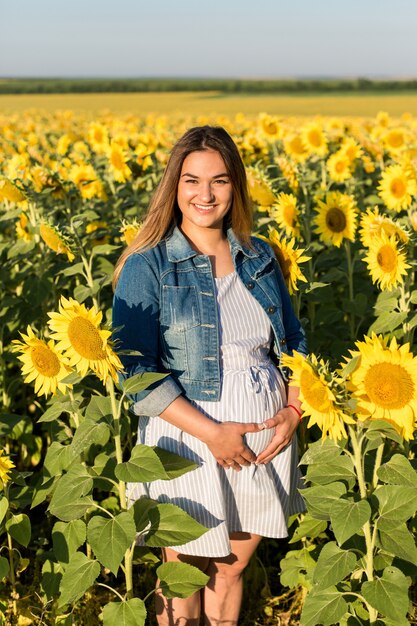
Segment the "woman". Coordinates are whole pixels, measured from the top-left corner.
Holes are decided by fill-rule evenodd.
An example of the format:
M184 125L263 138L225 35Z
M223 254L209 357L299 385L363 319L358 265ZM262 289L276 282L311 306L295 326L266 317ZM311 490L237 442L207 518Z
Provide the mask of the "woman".
M139 416L139 442L156 445L196 461L199 468L174 480L132 485L130 501L144 495L180 506L209 529L200 539L162 550L164 561L182 561L197 566L211 577L205 589L189 598L168 600L158 593L156 602L159 625L198 625L203 611L206 625L237 625L242 593L242 573L263 536L286 537L288 515L303 510L303 502L296 489L299 485L296 446L292 441L301 414L297 388L287 389L278 365L281 352L306 351L304 334L294 314L279 265L270 246L261 239L251 238L251 212L244 167L236 146L224 128L204 126L190 129L175 145L139 236L121 257L115 271L114 327L122 328L116 333L120 348L138 351L141 356L121 356L127 377L140 372L169 372L168 376L133 398L135 411Z

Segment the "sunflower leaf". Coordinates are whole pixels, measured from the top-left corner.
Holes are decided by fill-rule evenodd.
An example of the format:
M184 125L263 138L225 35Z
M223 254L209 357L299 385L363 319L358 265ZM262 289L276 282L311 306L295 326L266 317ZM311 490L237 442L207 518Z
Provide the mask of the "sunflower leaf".
M166 598L172 598L176 597L183 598L187 598L207 584L209 577L196 567L183 563L175 562L170 562L163 564L157 568L156 572L159 578L161 590Z
M145 536L145 542L148 547L163 547L175 545L181 545L198 538L209 530L195 520L178 506L171 504L160 504L149 509L148 514L151 524L150 528Z
M86 526L83 520L76 519L67 523L63 522L56 522L52 530L52 538L54 553L57 559L62 563L68 563L71 555L76 552L79 547L86 541Z
M357 562L357 558L353 552L340 549L335 542L328 542L321 550L313 576L313 583L322 589L332 586L340 582L353 571Z
M161 461L152 447L141 444L137 444L132 451L130 460L126 462L117 465L115 469L115 474L118 479L127 482L148 482L160 479L164 480L168 480L169 476L165 470Z
M371 518L371 508L369 504L366 500L361 500L357 502L341 499L334 502L330 510L330 518L333 532L339 544L341 545L352 536L360 531L365 523Z
M379 513L381 517L393 519L400 521L405 521L414 515L417 510L417 489L409 486L391 485L378 486L373 495L377 498L379 505Z
M417 548L413 536L408 529L405 523L396 525L394 529L388 525L386 527L381 518L381 525L379 525L379 542L383 550L391 554L395 557L400 558L417 566ZM396 520L388 520L393 522L394 525Z
M16 515L12 514L7 520L5 526L6 531L10 534L10 536L14 539L20 544L26 547L28 546L31 536L31 525L30 520L28 516L24 514L20 514Z
M344 599L342 593L334 586L323 590L314 588L307 596L303 608L300 623L301 626L316 626L320 624L324 626L330 626L334 624L338 624L348 610L348 605Z
M392 310L390 311L384 311L375 321L368 329L368 336L373 332L377 334L382 333L391 332L402 324L406 318L408 314L407 312L397 312Z
M340 482L337 482L326 485L320 485L300 490L300 493L307 502L307 509L311 516L317 519L326 520L330 520L330 510L335 501L340 499L346 492L346 486Z
M67 604L72 603L79 599L93 584L100 572L100 566L98 561L89 559L86 555L80 552L76 552L71 558L70 561L63 574L60 586L61 594L58 603L58 609Z
M111 518L104 518L98 515L93 517L90 521L87 528L87 538L98 560L113 573L117 575L118 570L127 549L131 546L136 534L136 529L134 520L131 512L123 512L116 516Z
M125 394L131 394L138 393L144 390L152 384L157 381L165 378L168 374L152 372L146 372L137 374L125 380L122 384Z
M389 461L378 468L377 475L383 482L391 484L402 485L413 487L417 487L417 474L410 462L406 457L400 454L395 454Z
M409 606L408 589L408 580L400 570L394 567L386 567L381 578L366 582L362 585L361 592L365 599L369 604L383 615L395 621L398 626L405 626L409 623L406 617Z
M133 598L129 600L121 602L111 602L105 605L102 613L104 626L114 626L115 623L119 626L143 626L145 623L147 612L144 602L138 598Z

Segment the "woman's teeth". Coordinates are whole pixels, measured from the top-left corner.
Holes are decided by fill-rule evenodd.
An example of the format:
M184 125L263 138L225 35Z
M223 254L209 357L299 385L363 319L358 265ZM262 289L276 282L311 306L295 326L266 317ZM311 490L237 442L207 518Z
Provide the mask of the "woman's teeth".
M195 207L201 210L210 210L214 208L214 205L210 205L206 206L195 204Z

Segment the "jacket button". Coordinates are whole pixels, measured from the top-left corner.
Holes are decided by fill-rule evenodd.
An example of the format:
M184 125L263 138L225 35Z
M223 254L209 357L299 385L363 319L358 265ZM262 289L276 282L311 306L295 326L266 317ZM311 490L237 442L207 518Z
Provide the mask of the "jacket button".
M247 289L251 290L252 289L253 289L255 285L254 284L253 282L248 282L246 285Z
M275 306L272 306L268 307L267 311L269 314L273 314L276 310L276 307Z
M281 338L280 340L280 344L283 346L286 345L286 340L285 338Z

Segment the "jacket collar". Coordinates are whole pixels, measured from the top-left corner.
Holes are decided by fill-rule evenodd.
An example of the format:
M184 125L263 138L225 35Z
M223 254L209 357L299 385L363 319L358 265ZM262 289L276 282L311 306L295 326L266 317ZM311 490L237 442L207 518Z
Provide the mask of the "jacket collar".
M198 255L198 253L194 250L186 238L177 226L175 225L168 235L166 239L167 254L169 262L180 262ZM234 261L239 252L250 258L258 256L258 253L246 246L242 245L230 227L227 231L227 236Z

